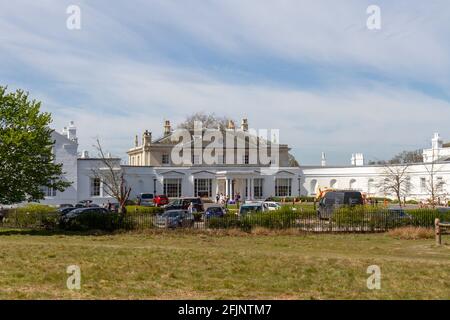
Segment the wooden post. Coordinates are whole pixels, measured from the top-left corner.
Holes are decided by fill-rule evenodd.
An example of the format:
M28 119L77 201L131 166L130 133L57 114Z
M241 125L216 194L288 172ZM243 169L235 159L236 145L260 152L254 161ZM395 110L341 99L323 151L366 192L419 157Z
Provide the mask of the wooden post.
M442 244L440 225L440 221L437 217L435 220L435 238L437 246Z

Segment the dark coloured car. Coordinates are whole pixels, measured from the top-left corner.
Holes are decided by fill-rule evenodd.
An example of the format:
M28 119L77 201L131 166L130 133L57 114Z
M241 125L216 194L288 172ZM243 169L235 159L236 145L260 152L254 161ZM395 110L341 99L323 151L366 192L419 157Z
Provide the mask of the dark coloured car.
M156 195L158 196L154 197L153 202L155 206L160 207L169 204L169 198L165 195Z
M60 223L64 225L70 223L75 220L84 215L101 215L110 214L110 213L107 209L98 207L90 207L86 208L77 208L65 214L60 217Z
M200 197L194 197L190 198L186 197L186 198L175 199L165 207L165 211L174 210L188 210L189 207L191 203L193 203L194 211L197 212L203 212L204 208L203 203Z
M326 219L331 217L334 211L344 206L350 206L363 205L363 198L361 192L350 190L343 190L339 191L329 191L319 200L318 215L320 219L326 218Z
M221 218L226 214L225 209L219 206L211 206L207 208L205 212L205 217L206 219L213 218Z
M71 208L75 207L71 204L60 204L59 206L59 210L60 209L68 208L73 207Z
M78 208L72 207L63 207L65 208L60 208L59 211L61 215L61 216L65 215L70 212L77 209Z
M94 204L92 200L81 200L83 201L79 201L75 206L75 208L79 208L94 207L99 207L99 205L95 204Z
M172 210L164 212L163 214L157 216L154 223L156 227L161 228L171 228L190 227L194 227L194 218L192 214L185 210Z
M387 209L387 211L389 214L389 219L392 220L403 220L407 219L409 220L413 218L408 214L407 214L403 208L399 207L391 207Z

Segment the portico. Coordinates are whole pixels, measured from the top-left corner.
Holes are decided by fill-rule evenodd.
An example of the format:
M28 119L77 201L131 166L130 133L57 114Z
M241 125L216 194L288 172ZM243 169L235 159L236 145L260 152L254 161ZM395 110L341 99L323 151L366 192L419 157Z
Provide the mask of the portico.
M255 183L255 179L259 178L260 176L259 172L255 171L244 171L218 171L216 174L217 185L216 192L218 194L223 194L230 197L232 200L239 193L242 200L251 200L255 199L254 188Z

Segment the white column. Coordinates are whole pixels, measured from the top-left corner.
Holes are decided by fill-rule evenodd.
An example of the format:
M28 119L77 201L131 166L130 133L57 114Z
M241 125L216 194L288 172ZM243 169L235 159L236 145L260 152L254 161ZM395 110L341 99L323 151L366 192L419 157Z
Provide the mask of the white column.
M229 180L230 179L226 178L225 183L225 196L228 196L229 194Z
M250 182L250 190L249 195L250 193L250 199L254 199L254 178L252 177L249 182Z
M230 198L234 197L233 196L234 190L233 183L233 179L230 179L230 184L229 182L230 188Z
M246 200L250 200L251 199L250 194L250 179L248 178L246 178Z

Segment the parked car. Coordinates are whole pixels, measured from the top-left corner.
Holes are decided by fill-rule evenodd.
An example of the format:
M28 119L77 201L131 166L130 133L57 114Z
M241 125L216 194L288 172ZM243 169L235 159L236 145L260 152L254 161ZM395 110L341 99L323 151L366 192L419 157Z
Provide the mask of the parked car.
M350 190L337 190L328 192L319 200L319 206L317 211L319 219L326 219L330 218L335 210L344 206L350 206L363 205L363 198L361 192Z
M72 207L63 207L65 208L60 208L58 211L60 212L61 216L65 215L70 212L78 208Z
M264 212L269 211L269 210L267 206L264 202L260 202L258 203L249 203L243 204L240 206L239 213L240 216L245 215L251 213Z
M193 203L195 211L198 212L203 212L204 208L203 203L200 197L185 197L183 198L175 199L165 207L165 211L174 210L186 210L190 207L190 203Z
M59 209L67 208L71 208L75 207L71 204L60 204L59 207Z
M155 220L155 226L159 228L171 228L186 227L190 227L194 226L194 218L192 214L185 210L169 210L160 215L157 216Z
M160 207L164 206L168 204L169 204L169 198L165 195L156 195L158 196L154 197L153 202L155 206Z
M450 208L448 207L438 207L437 210L441 213L445 214L450 212Z
M139 193L141 194L137 197L138 199L138 205L143 206L154 206L154 194L150 193Z
M408 219L412 219L412 217L408 214L407 214L403 208L399 207L391 207L387 209L387 210L390 216L390 218L395 219L395 218Z
M276 202L270 201L265 201L264 204L268 207L266 208L270 211L273 211L281 209L281 205Z
M223 207L219 206L211 206L207 208L205 212L205 217L206 219L213 218L221 218L226 214L226 210Z
M99 205L95 204L94 204L92 200L81 200L83 201L79 201L75 206L75 208L79 208L94 207L99 207Z
M80 216L90 214L100 214L98 215L104 214L108 214L110 213L107 209L98 207L88 207L86 208L77 208L65 214L60 217L60 223L64 225L68 224L80 217Z
M88 207L90 203L91 204L92 204L92 200L82 200L78 202L77 205L83 205L84 207Z

